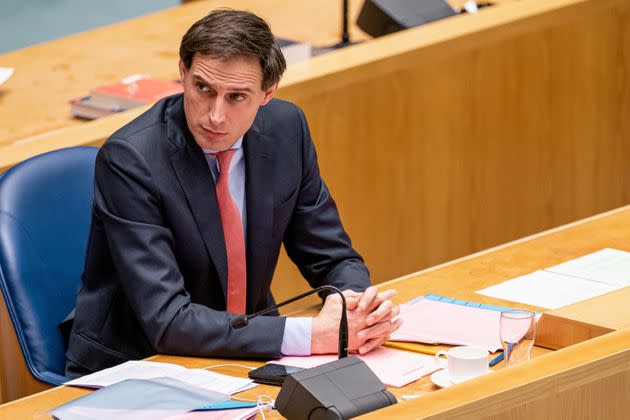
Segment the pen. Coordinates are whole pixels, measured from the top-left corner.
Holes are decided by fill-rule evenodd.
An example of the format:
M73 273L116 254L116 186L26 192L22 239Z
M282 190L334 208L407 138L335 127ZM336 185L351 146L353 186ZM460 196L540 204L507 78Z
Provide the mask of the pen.
M384 343L384 346L406 350L414 352L417 352L431 355L435 355L440 348L433 349L426 347L422 344L418 343L412 343L390 342L392 341ZM436 345L434 344L430 344L426 343L425 345Z
M489 362L489 367L493 367L504 359L504 354L503 352Z

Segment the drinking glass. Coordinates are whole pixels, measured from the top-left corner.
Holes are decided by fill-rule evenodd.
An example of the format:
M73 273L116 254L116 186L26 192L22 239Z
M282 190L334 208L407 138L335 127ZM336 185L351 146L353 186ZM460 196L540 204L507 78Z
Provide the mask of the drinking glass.
M504 359L507 366L526 361L530 359L535 337L536 323L534 312L522 310L508 310L501 312L500 321L500 335L503 346L504 354Z

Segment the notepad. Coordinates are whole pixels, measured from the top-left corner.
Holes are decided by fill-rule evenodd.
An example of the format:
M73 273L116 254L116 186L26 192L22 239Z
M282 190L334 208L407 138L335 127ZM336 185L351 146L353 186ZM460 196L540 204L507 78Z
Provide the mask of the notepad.
M364 355L357 355L360 359L364 361L376 375L385 385L398 388L406 385L436 371L440 368L436 364L433 356L429 356L380 347ZM269 362L304 368L310 368L334 361L338 358L336 355L314 355L305 357L295 356L288 356L278 360Z
M449 303L437 300L423 298L410 305L402 306L400 317L403 321L402 326L390 336L392 341L424 342L433 342L454 345L471 345L480 347L492 352L502 349L499 333L499 327L500 311L472 306Z

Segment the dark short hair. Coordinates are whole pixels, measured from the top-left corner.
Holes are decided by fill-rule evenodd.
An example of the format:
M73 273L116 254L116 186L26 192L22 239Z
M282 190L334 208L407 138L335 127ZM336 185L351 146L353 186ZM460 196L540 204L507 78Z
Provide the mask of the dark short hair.
M217 59L228 60L245 56L249 56L258 59L263 74L262 88L266 89L279 81L286 68L286 63L283 55L267 23L261 18L250 12L221 8L212 11L207 15L193 24L182 38L179 51L180 57L186 68L190 69L195 53Z

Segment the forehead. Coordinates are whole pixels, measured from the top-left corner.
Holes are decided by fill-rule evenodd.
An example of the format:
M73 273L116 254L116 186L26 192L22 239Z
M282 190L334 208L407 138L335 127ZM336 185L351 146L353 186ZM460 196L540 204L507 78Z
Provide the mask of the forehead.
M193 77L197 77L211 83L230 86L251 87L261 87L263 76L261 67L259 62L256 58L247 56L240 56L228 59L217 58L201 55L198 53L194 55L191 65L190 70Z

